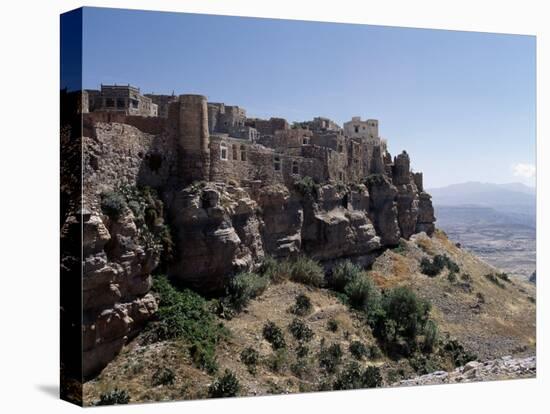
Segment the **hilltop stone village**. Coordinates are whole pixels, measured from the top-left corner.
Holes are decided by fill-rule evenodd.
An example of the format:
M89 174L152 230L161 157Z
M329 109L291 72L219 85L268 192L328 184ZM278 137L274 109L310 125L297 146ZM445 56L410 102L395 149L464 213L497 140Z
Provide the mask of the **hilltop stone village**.
M328 118L317 117L310 121L296 122L291 125L285 119L273 117L267 120L247 117L245 109L237 106L208 102L206 97L197 95L140 95L140 89L132 86L102 85L100 90L87 90L83 92L82 113L88 113L91 120L124 121L146 132L157 132L165 125L178 122L180 126L179 147L185 159L183 175L184 181L191 182L201 180L218 182L230 180L250 184L257 180L262 183L279 182L291 185L297 178L308 176L318 183L359 183L370 174L384 174L390 176L395 185L414 183L419 192L423 192L422 173L411 173L409 157L405 151L392 159L387 149L387 141L379 136L378 120L372 119L363 120L357 115L341 127Z
M329 119L321 117L291 124L281 118L260 119L247 117L245 109L237 106L209 102L201 95L142 95L138 88L130 86L102 85L100 90L85 90L76 97L67 95L61 99L77 99L73 128L62 128L62 215L62 248L65 272L79 274L83 262L83 371L86 378L94 377L156 313L158 304L151 292L153 274L162 266L162 272L199 292L219 292L229 276L256 269L267 256L279 259L308 255L329 269L340 261L349 260L366 267L384 250L417 233L433 234L435 218L430 195L424 192L421 173L411 173L409 155L404 151L392 159L385 140L380 137L378 120L353 117L341 127ZM82 193L74 163L80 156L82 169ZM83 231L83 251L73 249L81 227Z

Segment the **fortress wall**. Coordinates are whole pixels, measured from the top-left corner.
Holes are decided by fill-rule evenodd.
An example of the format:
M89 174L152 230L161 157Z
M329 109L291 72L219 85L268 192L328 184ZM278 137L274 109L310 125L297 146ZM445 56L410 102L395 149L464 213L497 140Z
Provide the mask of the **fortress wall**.
M131 125L146 133L153 134L158 134L162 133L168 121L164 118L156 117L149 117L134 115L129 115L119 112L90 112L83 114L83 123L89 122L94 123L98 122L109 123L117 123Z

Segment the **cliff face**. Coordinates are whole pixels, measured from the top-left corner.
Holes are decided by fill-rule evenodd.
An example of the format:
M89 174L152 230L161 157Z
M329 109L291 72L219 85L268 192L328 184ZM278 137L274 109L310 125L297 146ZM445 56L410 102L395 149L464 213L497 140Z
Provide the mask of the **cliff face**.
M367 185L356 185L352 188L333 184L318 186L309 193L303 193L297 188L289 188L283 185L269 185L257 189L240 187L219 183L208 183L188 187L175 193L168 205L172 225L177 231L177 260L170 270L171 276L188 284L200 291L209 292L222 289L226 278L237 272L254 269L266 255L278 258L292 257L305 254L329 266L339 259L349 258L363 264L369 264L381 248L396 246L401 238L409 238L420 227L430 235L433 231L433 212L429 195L420 192L412 181L396 187L386 175L377 175L367 180ZM427 219L432 218L432 222L420 221Z
M100 371L156 312L157 304L150 293L151 277L171 243L165 221L170 225L174 243L171 261L162 267L169 275L202 292L214 292L223 289L226 279L237 272L255 269L267 254L278 259L306 254L328 266L345 257L367 266L384 247L396 246L400 240L419 232L433 233L435 220L430 196L423 191L417 179L410 171L406 153L399 155L392 164L388 154L378 169L380 173L368 176L362 184L314 183L303 178L295 184L253 181L238 183L198 182L188 186L181 172L185 170L178 146L181 125L178 120L151 128L114 122L101 122L85 117L83 144L84 189L82 204L84 214L72 211L67 215L61 236L70 239L74 227L83 225L84 235L83 267L84 375L89 377ZM145 186L154 189L158 195L140 193L137 189Z

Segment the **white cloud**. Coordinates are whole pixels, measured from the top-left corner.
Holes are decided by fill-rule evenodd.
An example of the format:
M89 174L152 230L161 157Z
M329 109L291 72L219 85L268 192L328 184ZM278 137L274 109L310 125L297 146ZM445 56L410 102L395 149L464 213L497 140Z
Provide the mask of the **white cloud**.
M514 176L526 178L531 178L536 176L536 168L534 164L524 163L518 163L513 165L513 172Z

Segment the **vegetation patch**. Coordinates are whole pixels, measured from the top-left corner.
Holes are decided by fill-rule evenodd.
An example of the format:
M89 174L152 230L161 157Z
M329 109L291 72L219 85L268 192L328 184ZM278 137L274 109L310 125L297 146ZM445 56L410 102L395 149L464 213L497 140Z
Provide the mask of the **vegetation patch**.
M239 381L233 372L226 369L224 373L221 377L216 378L214 382L210 386L208 391L209 397L215 398L232 397L237 396L240 390L240 385Z
M431 262L428 258L424 258L421 260L420 267L421 272L427 276L434 277L440 274L446 266L450 273L459 273L460 269L458 265L451 259L446 255L436 255Z
M241 352L240 357L241 361L246 365L248 370L251 374L255 374L256 372L256 367L259 360L259 353L255 349L251 347L247 347Z
M174 384L175 378L175 374L173 370L167 367L159 367L154 373L152 377L152 382L153 386L170 385Z
M313 307L310 298L304 294L300 294L296 296L294 305L291 305L290 312L299 316L304 316L308 314L312 311Z
M342 360L343 353L341 348L339 344L333 344L328 347L322 346L318 356L319 366L328 373L334 373L339 365L341 364Z
M365 344L359 341L352 341L349 346L349 350L351 354L354 358L358 360L362 360L363 359L369 355L369 350Z
M108 393L104 393L100 395L100 399L94 405L98 406L111 405L117 405L128 404L130 400L128 393L124 390L120 390L116 388Z
M498 274L490 273L485 275L485 278L500 288L505 289L506 287L504 283L500 281L503 280L496 275Z
M338 330L339 324L337 320L333 318L332 318L327 321L327 329L331 332L335 332Z
M231 278L226 285L226 295L221 301L224 311L230 310L225 314L229 314L232 316L234 312L240 312L247 306L250 300L262 294L269 284L269 279L265 276L250 272L243 273L240 273Z
M304 342L309 342L313 338L314 334L312 330L305 324L303 320L296 318L294 318L290 325L289 324L288 329L296 340Z
M305 256L300 256L292 263L291 274L291 279L296 282L315 287L320 287L324 282L324 273L323 269L319 264L319 263Z
M354 264L350 261L346 260L333 268L331 273L327 274L327 283L328 287L338 292L344 292L346 285L356 278L361 274L362 270L360 267Z
M155 276L153 284L153 290L159 298L158 322L149 325L148 330L145 335L145 340L149 342L177 339L181 339L189 344L189 350L194 361L197 366L211 373L216 371L217 367L215 352L217 343L227 334L223 325L217 323L213 314L208 309L206 300L198 294L187 289L181 291L172 286L165 276Z
M294 182L294 189L300 194L304 197L316 200L318 198L319 190L319 186L310 176L305 176L299 179Z
M131 210L134 216L134 221L139 232L139 236L146 247L155 250L161 257L160 269L168 263L173 260L173 254L174 244L170 228L163 222L164 208L163 204L155 190L149 187L119 186L115 190L105 192L101 194L101 208L103 213L114 220L118 220L127 209Z
M268 321L264 326L262 331L264 339L266 339L271 345L274 350L286 348L286 344L282 330L277 326L274 322Z

